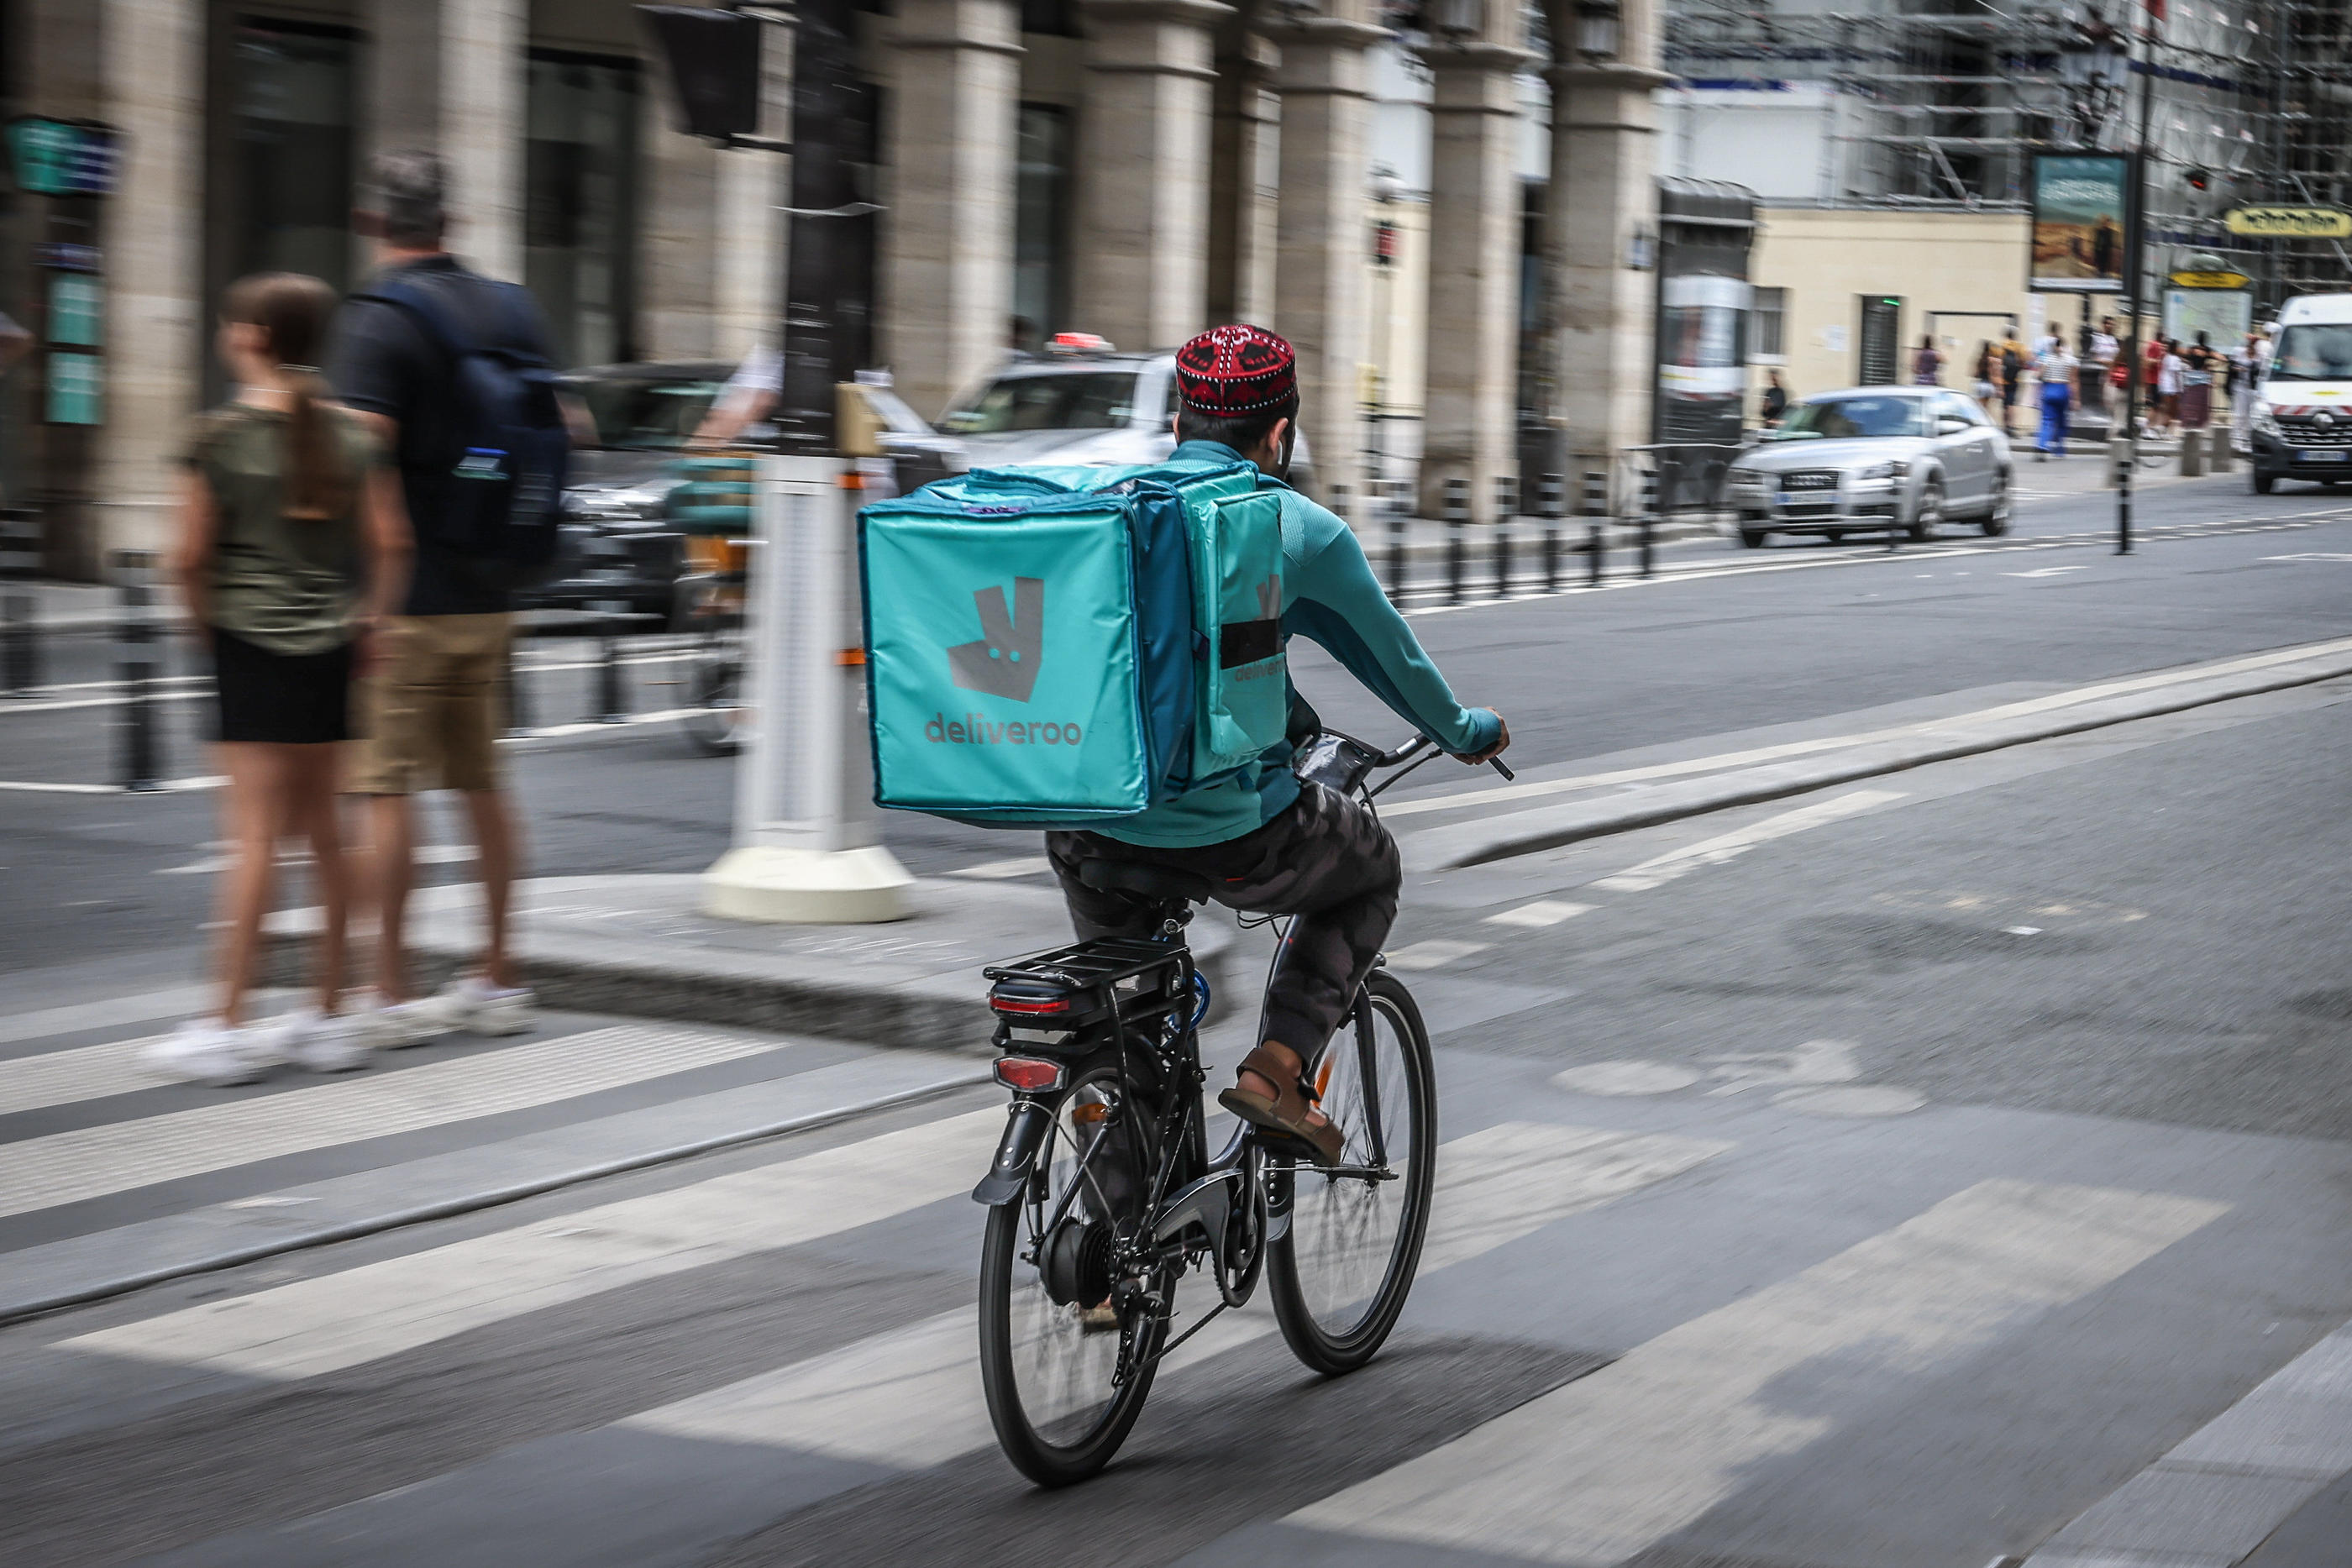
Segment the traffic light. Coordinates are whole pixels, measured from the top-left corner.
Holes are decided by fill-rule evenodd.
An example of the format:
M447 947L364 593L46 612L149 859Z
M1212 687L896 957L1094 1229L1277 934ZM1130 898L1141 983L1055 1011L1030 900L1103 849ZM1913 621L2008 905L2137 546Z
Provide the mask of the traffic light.
M2208 191L2210 187L2212 176L2210 171L2202 167L2192 167L2186 172L2185 178L2189 189L2201 193Z
M690 5L642 5L635 7L651 28L670 68L688 134L727 144L739 144L759 127L761 91L761 19L747 13Z

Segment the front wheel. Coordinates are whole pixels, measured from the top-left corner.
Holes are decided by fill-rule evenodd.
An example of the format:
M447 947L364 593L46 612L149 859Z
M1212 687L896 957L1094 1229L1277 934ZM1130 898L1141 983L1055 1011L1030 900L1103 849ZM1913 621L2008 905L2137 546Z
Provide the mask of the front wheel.
M2273 494L2276 475L2256 468L2251 474L2251 487L2252 495L2264 496Z
M1943 516L1942 486L1939 481L1931 478L1924 482L1920 497L1907 529L1908 538L1915 542L1927 541L1940 523Z
M1266 1259L1272 1303L1285 1339L1303 1364L1325 1375L1349 1373L1370 1360L1391 1332L1411 1289L1427 1228L1436 1156L1436 1101L1431 1050L1419 1009L1401 980L1376 969L1315 1070L1322 1110L1346 1134L1339 1164L1328 1170L1305 1162L1273 1172L1277 1208L1286 1196L1287 1221Z
M2007 479L2003 477L1996 479L1992 502L1980 525L1982 532L1987 537L1999 537L2008 534L2011 524L2011 502Z
M1090 1478L1113 1458L1142 1411L1169 1318L1176 1276L1170 1272L1144 1281L1118 1280L1114 1260L1117 1239L1138 1226L1144 1186L1141 1124L1110 1069L1087 1073L1063 1093L1034 1167L1040 1173L1024 1199L992 1207L984 1236L978 1321L983 1391L992 1425L1006 1456L1021 1473L1041 1486L1060 1487Z
M1739 541L1743 548L1751 549L1759 549L1764 545L1769 536L1769 531L1761 528L1741 528L1739 531Z

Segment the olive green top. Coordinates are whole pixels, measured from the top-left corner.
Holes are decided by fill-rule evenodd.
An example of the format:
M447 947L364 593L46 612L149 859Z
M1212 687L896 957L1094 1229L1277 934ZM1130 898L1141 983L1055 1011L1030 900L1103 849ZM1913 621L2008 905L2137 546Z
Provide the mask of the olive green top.
M219 516L206 594L208 624L282 655L326 653L351 639L353 606L362 576L358 521L362 485L354 481L341 516L319 519L289 517L285 514L287 413L242 403L228 403L199 415L184 460L208 484ZM349 411L330 405L324 409L344 460L358 480L383 459L379 442Z

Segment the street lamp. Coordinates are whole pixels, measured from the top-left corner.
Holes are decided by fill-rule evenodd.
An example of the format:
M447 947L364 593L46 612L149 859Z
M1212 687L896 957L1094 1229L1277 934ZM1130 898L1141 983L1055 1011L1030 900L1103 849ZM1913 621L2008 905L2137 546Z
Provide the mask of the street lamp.
M1576 9L1576 50L1587 63L1601 64L1614 61L1618 57L1621 46L1622 11L1619 0L1579 0Z

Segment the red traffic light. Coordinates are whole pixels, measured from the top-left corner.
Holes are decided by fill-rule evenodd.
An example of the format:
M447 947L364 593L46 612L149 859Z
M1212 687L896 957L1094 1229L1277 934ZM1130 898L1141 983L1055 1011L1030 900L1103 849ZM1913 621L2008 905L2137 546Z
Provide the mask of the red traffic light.
M2200 192L2206 192L2210 187L2211 177L2209 171L2201 167L2189 169L2185 175L2187 183L2191 189Z

